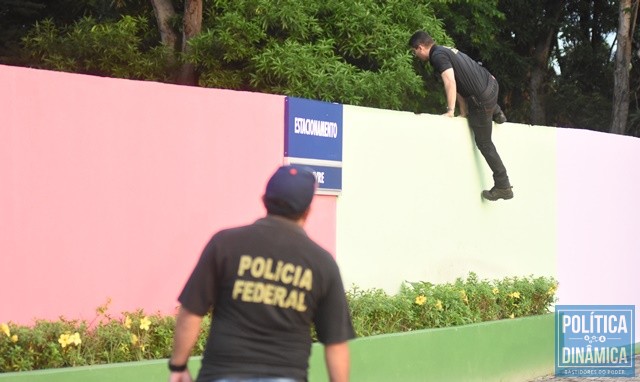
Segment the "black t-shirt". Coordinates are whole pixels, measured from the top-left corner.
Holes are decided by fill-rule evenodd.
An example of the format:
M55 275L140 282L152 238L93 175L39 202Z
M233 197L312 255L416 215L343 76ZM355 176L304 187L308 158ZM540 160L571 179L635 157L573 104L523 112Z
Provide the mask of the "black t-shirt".
M289 220L273 216L267 216L248 226L220 231L210 240L178 299L184 308L198 315L205 315L213 306L213 318L198 381L230 376L249 377L267 376L306 379L311 345L310 325L314 322L319 340L326 344L343 342L355 336L338 267L331 255L310 239L301 227Z
M465 54L453 48L435 45L431 49L429 55L429 61L436 71L440 74L448 69L453 68L455 76L457 92L463 97L476 96L480 96L487 88L492 75L482 66Z

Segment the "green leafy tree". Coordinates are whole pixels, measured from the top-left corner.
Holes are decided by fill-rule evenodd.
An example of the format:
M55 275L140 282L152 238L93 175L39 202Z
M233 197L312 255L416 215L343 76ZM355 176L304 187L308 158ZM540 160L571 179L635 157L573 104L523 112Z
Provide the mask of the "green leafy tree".
M362 0L358 2L277 0L151 0L50 0L0 0L0 62L81 73L160 81L289 95L365 106L421 112L439 113L444 103L442 88L430 67L411 58L406 43L411 33L419 28L429 31L440 44L456 46L487 67L498 79L501 85L500 102L512 122L586 128L605 131L611 123L614 73L611 37L617 28L618 0L436 0L425 4L402 0ZM633 64L629 75L631 108L628 133L640 135L640 103L637 99L640 73ZM639 58L632 54L630 63L635 64Z
M117 18L124 14L138 16L145 12L151 12L146 0L101 0L0 0L0 45L5 49L9 46L13 48L18 48L20 39L38 22L47 19L54 20L56 25L60 26L72 24L80 18L86 16L90 16L102 21ZM8 51L4 50L0 52L16 55L17 50ZM1 59L8 59L8 54L0 54Z
M166 64L171 67L178 63L179 53L187 53L191 51L190 43L191 39L200 34L202 29L203 9L203 0L185 0L183 4L184 8L182 11L182 24L179 28L176 21L180 12L174 4L173 0L151 0L162 45L172 54L167 57ZM194 65L190 62L183 61L178 64L177 71L173 74L174 81L180 84L191 85L197 85L198 81L198 73Z
M165 65L168 51L161 46L149 44L148 40L153 40L154 29L150 29L147 19L142 17L123 16L119 21L107 21L99 23L95 18L87 16L68 26L57 27L52 20L48 19L36 24L35 28L25 37L24 43L32 60L36 62L38 67L70 72L135 79L160 80L168 80L170 72Z
M471 0L437 4L435 8L437 17L442 18L447 33L453 38L457 47L482 63L498 78L501 87L500 101L510 120L516 122L580 128L607 131L611 118L613 71L610 37L617 27L617 1L603 0L580 0L546 1L518 0L508 1L499 0L478 1Z
M634 38L632 44L632 52L629 79L630 82L629 87L629 117L626 134L633 136L640 137L640 100L639 96L640 92L640 64L639 45L634 41L640 41L640 31L635 27L634 34Z
M497 78L500 85L500 94L499 103L512 121L529 123L528 113L521 110L528 110L523 94L528 90L526 80L529 69L529 58L525 49L517 50L513 37L521 32L512 32L522 25L517 21L511 22L508 18L507 13L513 12L505 6L516 6L511 2L504 4L498 0L455 0L441 2L434 5L437 17L442 19L446 32L453 39L455 47L459 49L484 66ZM512 11L516 14L520 11Z
M544 120L544 85L549 81L550 67L549 53L554 42L552 38L560 24L556 9L562 9L562 1L504 0L456 0L448 2L442 2L436 5L436 15L443 20L446 32L453 38L456 47L484 65L498 80L501 88L499 102L511 121L525 123ZM534 116L533 109L537 110Z
M91 13L71 23L57 23L52 19L38 22L23 41L33 66L82 73L130 78L169 81L178 66L190 65L197 74L198 84L204 86L273 93L383 108L419 111L440 110L441 88L428 97L421 77L417 75L407 45L408 36L417 29L428 29L438 40L450 42L430 5L411 2L406 0L346 2L335 0L302 2L295 0L216 0L205 3L202 23L204 32L190 36L186 46L176 58L174 49L180 38L166 38L161 25L164 19L170 24L169 30L179 29L177 11L169 11L161 20L150 16L151 7L136 9L131 1L124 4L136 11L126 16L110 13L108 17L98 17Z
M610 130L612 133L623 134L627 133L627 122L628 118L630 97L629 92L629 67L631 63L632 49L632 40L637 19L639 3L638 0L620 0L619 11L619 25L617 33L617 46L615 58L615 69L613 99L612 124Z
M423 83L414 70L407 44L408 38L415 29L430 29L436 36L447 39L431 7L404 0L386 1L366 0L358 2L345 2L337 0L301 2L294 0L236 0L230 1L218 0L208 9L204 33L192 40L192 51L185 57L199 68L201 85L288 95L383 108L423 111L429 108Z
M565 127L584 128L601 131L608 131L611 119L613 72L611 46L605 37L614 31L616 22L614 4L605 0L573 1L568 4L566 20L560 30L558 46L554 55L557 73L550 85L548 119L553 125Z
M25 23L29 24L41 11L45 6L42 2L28 1L0 0L0 62L19 65L23 63L18 58L20 49L19 42L21 37L26 33L27 29Z
M566 1L550 0L541 1L531 0L518 0L514 1L500 0L497 7L506 16L497 38L501 41L500 48L516 54L505 58L496 74L503 80L503 98L512 119L521 122L542 125L546 124L546 112L548 85L553 75L550 63L551 54L564 14Z

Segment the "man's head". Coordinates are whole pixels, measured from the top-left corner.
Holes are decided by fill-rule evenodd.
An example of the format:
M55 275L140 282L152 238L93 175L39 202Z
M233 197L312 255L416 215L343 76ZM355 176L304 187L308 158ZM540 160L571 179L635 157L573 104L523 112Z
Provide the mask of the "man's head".
M409 45L413 51L414 55L421 60L424 61L428 60L429 54L431 48L435 43L433 39L427 32L421 31L416 31L409 40Z
M280 167L272 176L268 181L263 199L263 202L268 214L282 216L297 221L307 216L316 188L316 178L308 168L292 165Z

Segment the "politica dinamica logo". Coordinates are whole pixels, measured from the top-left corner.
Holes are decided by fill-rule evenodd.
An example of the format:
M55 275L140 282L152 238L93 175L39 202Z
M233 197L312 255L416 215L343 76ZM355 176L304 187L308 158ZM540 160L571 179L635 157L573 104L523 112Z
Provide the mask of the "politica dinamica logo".
M634 347L635 341L635 305L557 305L555 312L555 372L557 376L600 377L635 377Z

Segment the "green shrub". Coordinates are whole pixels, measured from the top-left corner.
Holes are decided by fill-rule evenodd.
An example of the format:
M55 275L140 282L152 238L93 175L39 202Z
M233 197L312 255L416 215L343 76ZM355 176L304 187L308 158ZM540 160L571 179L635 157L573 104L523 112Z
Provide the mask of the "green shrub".
M537 315L548 313L550 306L554 303L557 283L554 279L542 277L508 278L495 281L479 280L475 273L470 273L466 280L458 279L453 283L435 284L425 282L403 283L398 294L390 296L380 289L375 289L364 291L356 287L347 291L354 326L358 336L365 336L422 329L454 326L494 320Z
M554 279L541 277L509 278L494 281L480 280L471 272L466 280L458 279L454 283L436 284L425 282L403 283L399 293L390 296L380 289L363 290L356 287L346 291L356 335L361 337L431 328L447 327L494 320L545 314L554 302L557 283ZM159 314L148 315L142 310L123 313L114 318L108 312L110 300L96 309L96 318L90 322L61 318L54 322L38 320L31 326L18 325L11 322L0 324L0 372L20 371L167 358L171 353L175 316ZM209 314L203 320L200 335L192 354L199 355L204 351L211 318ZM316 338L314 330L311 337Z

